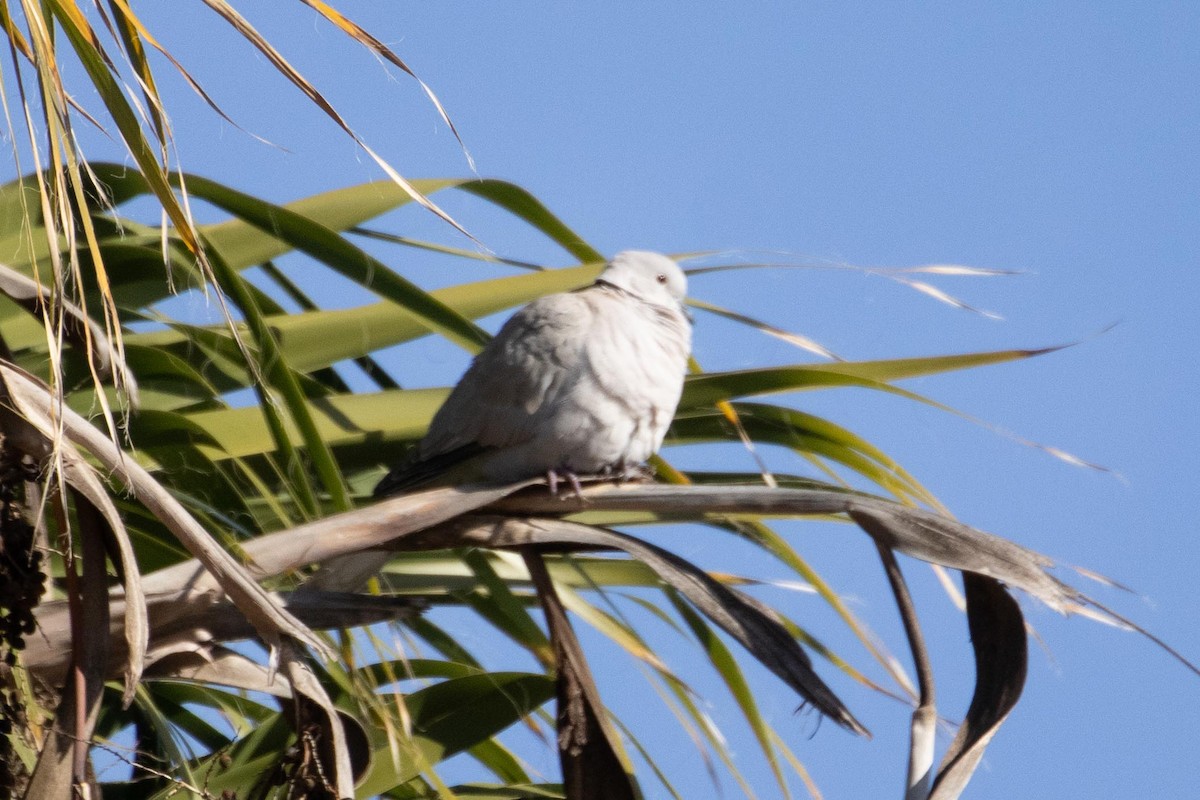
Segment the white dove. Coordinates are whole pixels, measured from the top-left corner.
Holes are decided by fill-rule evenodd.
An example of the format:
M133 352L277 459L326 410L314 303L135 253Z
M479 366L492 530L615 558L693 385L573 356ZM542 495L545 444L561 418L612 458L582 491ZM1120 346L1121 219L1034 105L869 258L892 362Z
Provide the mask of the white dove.
M456 464L471 458L485 480L506 483L546 474L552 493L563 478L579 489L578 475L626 474L659 450L680 398L691 342L691 319L683 306L687 280L675 261L654 252L626 251L617 255L592 285L576 291L541 297L517 312L478 355L435 416L413 459L389 473L374 490L379 497L424 484Z

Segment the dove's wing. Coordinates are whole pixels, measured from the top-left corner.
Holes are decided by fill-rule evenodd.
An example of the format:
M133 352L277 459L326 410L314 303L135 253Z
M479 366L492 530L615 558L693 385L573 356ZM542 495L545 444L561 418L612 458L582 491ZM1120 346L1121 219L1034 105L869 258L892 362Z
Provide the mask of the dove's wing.
M580 294L556 294L536 300L511 318L475 360L435 417L420 447L421 459L428 459L468 445L477 445L487 448L504 448L524 443L537 435L537 420L575 376L591 323L593 308Z
M415 461L394 470L377 488L376 494L387 494L412 485L486 449L510 447L526 443L538 434L538 422L574 378L595 309L579 294L557 294L535 300L511 318L476 358L435 416L421 444Z

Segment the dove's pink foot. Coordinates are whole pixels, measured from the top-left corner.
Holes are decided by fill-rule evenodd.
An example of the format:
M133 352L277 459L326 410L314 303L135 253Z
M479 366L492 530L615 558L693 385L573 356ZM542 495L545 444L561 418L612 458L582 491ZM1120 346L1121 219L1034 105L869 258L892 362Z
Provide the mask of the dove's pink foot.
M553 469L547 471L547 478L551 495L557 496L558 492L558 485L560 481L565 479L571 485L576 497L580 502L584 502L581 483L577 474L569 468L563 467L557 470Z

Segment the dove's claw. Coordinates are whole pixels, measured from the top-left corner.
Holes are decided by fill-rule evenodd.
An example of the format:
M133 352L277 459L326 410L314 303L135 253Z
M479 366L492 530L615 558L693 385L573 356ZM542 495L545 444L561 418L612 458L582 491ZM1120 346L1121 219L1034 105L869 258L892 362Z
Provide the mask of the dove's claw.
M582 486L579 478L573 471L567 470L566 473L566 477L571 484L577 499L581 503L586 502L582 494Z
M571 485L577 499L583 502L582 487L579 477L574 471L566 467L548 470L546 474L550 495L557 496L560 482L564 480Z
M560 482L564 480L571 485L576 497L581 503L585 502L582 492L582 486L579 477L574 471L567 467L559 467L561 468L548 470L546 474L550 493L554 496L558 496L558 487Z

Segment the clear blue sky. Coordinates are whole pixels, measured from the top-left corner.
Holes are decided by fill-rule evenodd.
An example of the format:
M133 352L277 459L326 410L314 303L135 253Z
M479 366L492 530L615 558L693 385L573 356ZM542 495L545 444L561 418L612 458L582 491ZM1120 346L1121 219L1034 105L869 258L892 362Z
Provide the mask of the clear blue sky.
M1115 331L1032 362L914 382L909 387L1019 434L1107 465L1125 479L1069 466L960 419L890 399L850 392L795 397L796 405L847 425L884 448L925 482L961 519L1072 563L1110 574L1142 594L1095 591L1196 659L1200 657L1195 467L1200 435L1200 321L1200 7L1190 3L802 4L466 3L338 3L395 50L438 92L477 161L479 173L520 182L606 253L633 246L669 251L766 248L873 267L952 263L1028 271L1020 278L940 280L939 285L1006 318L1000 323L955 310L875 277L796 271L695 278L692 292L810 336L848 358L881 358L1053 344L1086 338L1117 321ZM1136 636L1024 604L1046 647L1033 646L1026 696L992 745L967 797L1182 797L1194 794L1200 680ZM140 12L241 125L291 151L269 149L216 119L177 82L169 81L185 167L279 201L381 177L371 163L204 8L150 3ZM365 139L408 176L458 176L468 170L457 145L410 80L387 72L308 13L263 0L243 5L266 35L296 42L285 54L323 89ZM900 796L908 711L824 669L835 687L877 736L869 743L791 712L795 700L770 676L752 671L770 715L830 798ZM781 528L902 656L904 647L879 567L865 538L841 527L798 523ZM600 676L617 710L655 746L685 797L715 796L696 755L626 661L613 658ZM905 562L932 644L944 715L957 719L965 708L972 679L965 625L922 565ZM804 354L701 315L695 354L712 369L800 361ZM562 264L566 256L480 205L447 197L451 210L499 254ZM702 664L689 672L764 798L777 791L730 703ZM862 666L867 658L816 599L771 589L762 592ZM760 559L732 564L729 541L713 534L672 542L684 555L710 567L783 575ZM434 383L451 381L465 363L457 354L425 354ZM412 267L428 286L468 278L437 261ZM683 670L697 657L662 630L664 654ZM449 238L437 224L408 213L402 231ZM771 453L776 469L804 470L787 454Z

